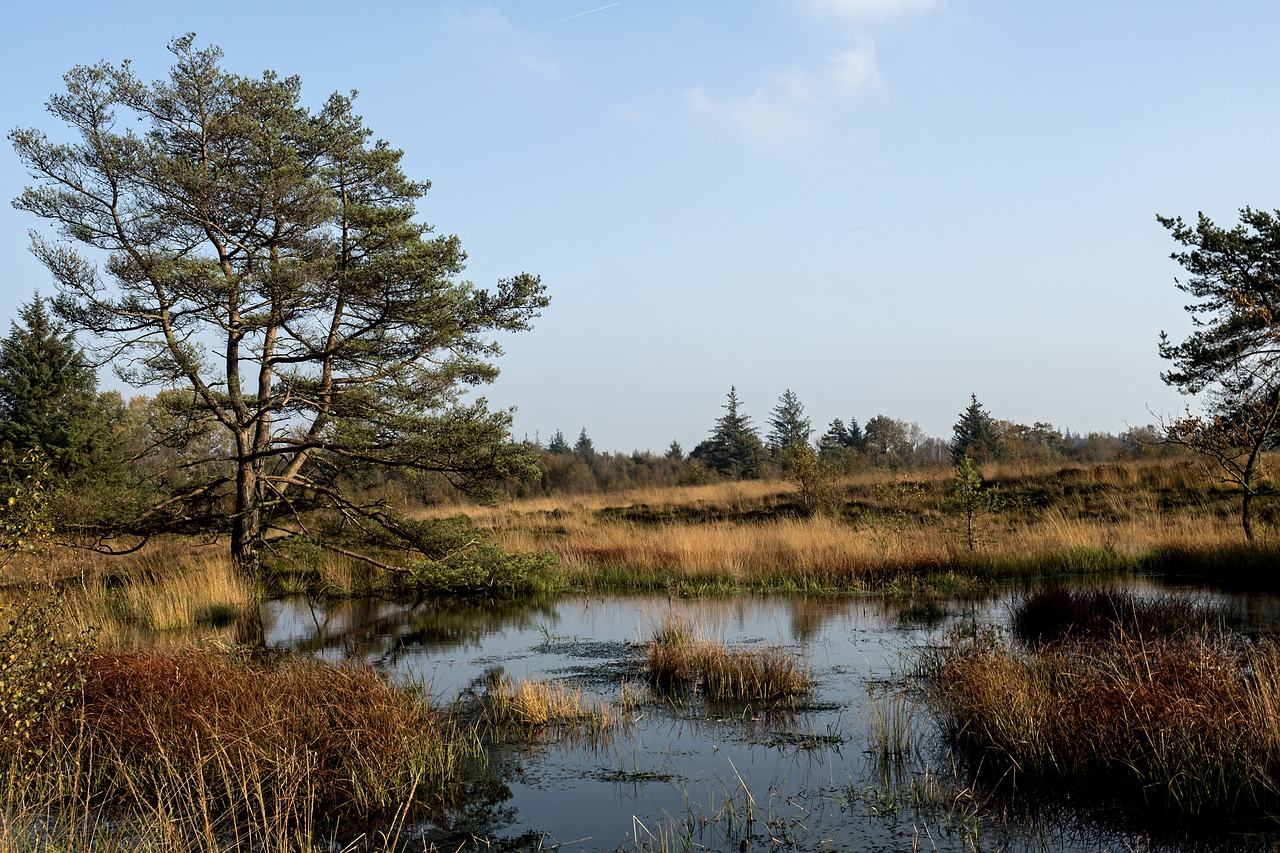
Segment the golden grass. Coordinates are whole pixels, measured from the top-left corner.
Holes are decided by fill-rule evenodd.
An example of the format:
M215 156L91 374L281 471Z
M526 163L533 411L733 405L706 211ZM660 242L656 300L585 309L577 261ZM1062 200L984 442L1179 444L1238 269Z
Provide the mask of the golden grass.
M676 614L667 614L655 628L645 651L644 660L647 679L656 687L663 690L700 689L710 701L773 701L786 700L811 691L813 684L808 669L786 650L776 646L731 649L718 642L698 635L687 619Z
M979 519L977 555L967 553L967 540L956 520L942 509L953 480L949 469L907 473L866 472L838 481L843 511L836 517L798 512L795 485L780 481L755 481L518 501L498 508L462 509L477 525L508 550L553 552L559 559L561 585L578 587L638 584L646 577L660 586L732 586L795 589L862 589L899 574L1021 570L1044 563L1050 572L1129 569L1162 552L1213 552L1242 543L1235 494L1216 483L1194 460L1180 459L1086 466L991 465L983 472L1005 497L1005 509ZM456 506L437 513L457 514Z
M626 725L628 721L625 710L605 700L588 696L580 686L537 678L528 678L517 681L502 676L490 686L483 698L484 711L490 723L497 727L512 725L524 728L543 729L550 727L561 727L589 733L600 733Z
M1247 819L1275 813L1280 796L1280 646L1270 639L1254 643L1218 628L1186 629L1182 618L1169 621L1169 601L1153 601L1147 625L1145 604L1131 602L1143 629L1125 628L1132 614L1117 612L1115 623L1052 644L1021 647L995 634L958 638L952 646L938 651L932 683L934 705L953 742L987 781L1011 792L1109 798L1140 808L1184 816Z
M235 622L256 612L261 594L234 570L225 546L203 545L182 537L166 537L133 554L113 558L70 547L49 546L14 561L0 586L0 617L9 618L33 599L56 593L65 627L75 632L94 631L99 647L114 648L235 639Z

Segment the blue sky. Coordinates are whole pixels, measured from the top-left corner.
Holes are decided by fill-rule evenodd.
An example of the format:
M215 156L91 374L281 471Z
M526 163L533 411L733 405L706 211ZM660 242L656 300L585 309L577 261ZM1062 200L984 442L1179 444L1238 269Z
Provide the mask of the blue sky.
M1280 4L1260 2L929 0L658 0L437 3L233 2L213 4L47 2L9 11L0 42L0 113L7 125L53 129L42 104L73 65L129 58L143 78L166 73L168 39L187 31L223 48L227 69L254 76L266 68L301 76L307 101L318 106L330 91L359 89L358 108L376 135L405 150L408 174L434 183L420 213L441 232L458 234L469 254L467 277L481 285L525 270L542 275L554 301L532 332L508 340L499 381L486 392L494 406L516 406L516 436L587 430L601 450L664 449L674 437L688 448L707 435L731 384L759 426L786 387L796 391L819 431L832 419L889 414L945 438L973 391L996 417L1114 433L1186 404L1159 380L1158 333L1188 331L1170 240L1154 216L1207 214L1229 225L1240 207L1280 208L1275 150L1280 91L1274 48ZM5 206L0 212L0 243L8 262L0 312L6 318L50 279L27 252L27 230L38 222ZM13 198L28 180L8 147L0 151L0 195Z

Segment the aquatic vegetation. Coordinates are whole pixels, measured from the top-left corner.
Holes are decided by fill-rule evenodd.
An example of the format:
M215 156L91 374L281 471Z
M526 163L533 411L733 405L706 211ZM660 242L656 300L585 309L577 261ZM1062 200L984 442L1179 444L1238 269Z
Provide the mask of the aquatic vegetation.
M557 727L594 733L601 733L626 725L628 721L625 712L628 693L624 691L623 706L588 696L581 686L538 678L528 678L517 681L498 675L482 696L483 711L488 722L495 727L514 726L527 729L542 729Z
M1100 635L1024 649L994 631L961 637L939 652L932 678L932 704L949 739L980 781L995 790L1027 798L1072 796L1079 802L1114 802L1159 813L1176 821L1200 819L1244 821L1276 813L1280 798L1280 646L1268 639L1253 643L1236 636L1181 632L1170 635L1116 630Z
M175 652L98 652L87 660L77 701L53 708L28 735L24 750L3 749L5 819L0 822L0 849L25 848L25 839L44 837L60 849L263 850L309 849L339 831L356 834L367 829L393 835L407 822L437 816L459 797L465 769L484 755L475 735L431 708L416 689L389 685L368 667L293 660L271 661L213 648Z
M785 649L775 646L752 648L732 648L698 635L687 620L675 614L668 614L654 629L644 655L645 671L649 682L661 690L700 690L709 701L783 701L808 693L814 686L807 667Z

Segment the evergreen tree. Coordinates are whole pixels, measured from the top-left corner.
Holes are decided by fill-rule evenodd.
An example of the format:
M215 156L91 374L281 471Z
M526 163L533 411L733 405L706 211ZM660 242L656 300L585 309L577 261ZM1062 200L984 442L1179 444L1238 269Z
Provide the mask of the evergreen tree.
M587 434L584 426L581 430L573 449L574 455L576 456L594 472L598 470L600 459L592 441Z
M676 461L682 461L684 457L683 449L678 440L673 439L665 454L665 458Z
M998 459L1003 455L998 426L995 420L982 406L978 401L975 394L971 394L971 403L960 416L960 420L955 424L951 450L952 463L958 465L966 456L976 462Z
M841 419L837 418L830 423L827 431L819 438L819 451L824 457L836 454L849 446L849 432Z
M794 446L807 445L812 431L811 422L804 414L804 407L791 389L786 389L771 413L769 422L770 430L768 437L768 447L777 456L783 456L788 449Z
M562 430L557 430L551 439L547 447L548 452L558 455L564 455L570 453L571 449L567 442Z
M38 296L19 309L20 322L11 323L10 335L0 342L0 447L19 457L35 449L48 458L53 476L65 478L84 471L103 459L110 446L110 422L105 400L98 395L96 375L70 331L49 316L45 300Z
M176 61L167 77L151 84L134 75L128 63L79 66L64 76L65 89L46 102L58 130L14 129L9 138L34 182L13 203L57 231L33 235L33 250L58 281L58 315L93 334L102 353L117 356L122 377L139 387L165 386L189 392L192 419L210 422L222 435L218 455L192 458L230 471L162 496L122 528L137 533L201 524L211 533L228 533L232 561L246 579L260 580L267 532L314 529L314 510L363 533L358 544L320 535L309 541L397 572L439 551L422 526L367 500L349 476L353 469L412 472L446 478L456 487L484 494L496 480L537 475L534 454L509 438L510 412L489 410L485 398L460 392L494 380L502 334L526 330L548 301L539 278L522 272L486 291L460 279L466 257L456 237L436 234L416 213L429 185L404 174L401 151L375 137L355 111L353 97L335 93L316 110L303 103L299 78L270 72L248 77L225 71L218 48L198 48L189 34L169 44Z
M864 451L866 447L866 438L863 429L859 425L855 418L851 418L846 433L846 446L859 451Z
M691 455L712 470L727 476L740 479L748 479L760 477L766 456L765 448L749 417L739 412L740 402L736 393L736 387L731 387L725 407L726 413L717 420L710 438L699 444Z

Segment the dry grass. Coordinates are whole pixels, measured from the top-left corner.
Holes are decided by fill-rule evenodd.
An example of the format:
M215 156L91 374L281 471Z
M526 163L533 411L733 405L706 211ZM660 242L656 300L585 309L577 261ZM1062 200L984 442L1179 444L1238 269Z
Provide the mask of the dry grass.
M1176 618L1168 635L1154 624L1139 632L1127 632L1119 617L1115 625L1054 644L1025 649L994 635L968 638L941 652L933 681L934 703L952 740L983 779L1001 789L1034 796L1098 798L1180 817L1242 820L1272 814L1280 803L1280 646L1270 640L1254 644L1220 631L1190 631ZM1156 602L1154 618L1163 619L1170 602Z
M628 724L627 709L604 700L588 696L580 686L537 678L530 678L516 681L502 676L492 684L483 696L483 710L490 724L498 728L513 726L524 729L545 729L553 727L589 735L600 735Z
M52 717L28 750L0 756L9 763L0 831L0 849L24 849L38 836L58 849L251 850L312 850L337 831L354 836L367 828L395 833L406 821L437 817L453 799L464 768L480 754L477 742L429 707L418 691L388 685L368 668L297 661L269 664L237 659L220 650L179 652L114 652L94 655L88 663L81 699L67 712Z
M822 593L949 585L953 593L994 577L1158 569L1216 561L1221 567L1240 562L1238 496L1189 459L1083 466L990 465L982 472L1003 496L1003 509L980 517L972 553L962 524L944 508L954 480L949 468L897 474L870 470L835 483L836 509L829 514L805 513L793 484L781 481L749 481L517 501L498 508L448 505L421 512L423 519L466 515L479 534L512 553L555 555L555 567L533 559L512 570L522 586L541 591L659 589L683 592L763 589ZM203 545L174 536L128 558L103 558L60 547L15 561L5 575L9 586L50 582L83 590L82 602L71 604L81 623L101 625L109 642L131 643L131 636L198 626L203 632L252 606L253 594L394 595L388 576L359 563L297 544L278 547L265 590L245 590L233 575L223 544ZM1254 556L1280 553L1280 507L1263 502L1258 523L1263 542Z
M655 627L645 652L645 672L651 684L663 691L700 690L710 701L774 701L787 700L809 692L814 685L807 668L784 649L774 646L758 648L729 648L720 643L698 635L689 622L679 615L669 614Z
M63 586L61 596L64 615L71 627L81 630L94 629L103 647L126 647L154 644L166 636L189 643L194 640L231 639L233 623L256 610L259 600L256 590L234 571L227 554L205 550L187 551L171 543L121 563L104 562L101 568L114 570L91 573Z
M568 587L765 588L815 591L878 588L889 578L939 572L990 575L1129 570L1190 555L1215 553L1241 544L1235 493L1218 486L1208 474L1187 460L1157 460L1083 467L991 465L983 473L1005 498L1005 509L981 519L977 554L968 553L966 537L942 507L953 482L950 470L916 472L906 476L870 471L838 482L843 509L837 516L807 515L799 509L793 484L777 481L742 482L516 502L500 508L472 508L464 511L505 549L553 552L559 559L560 584Z

